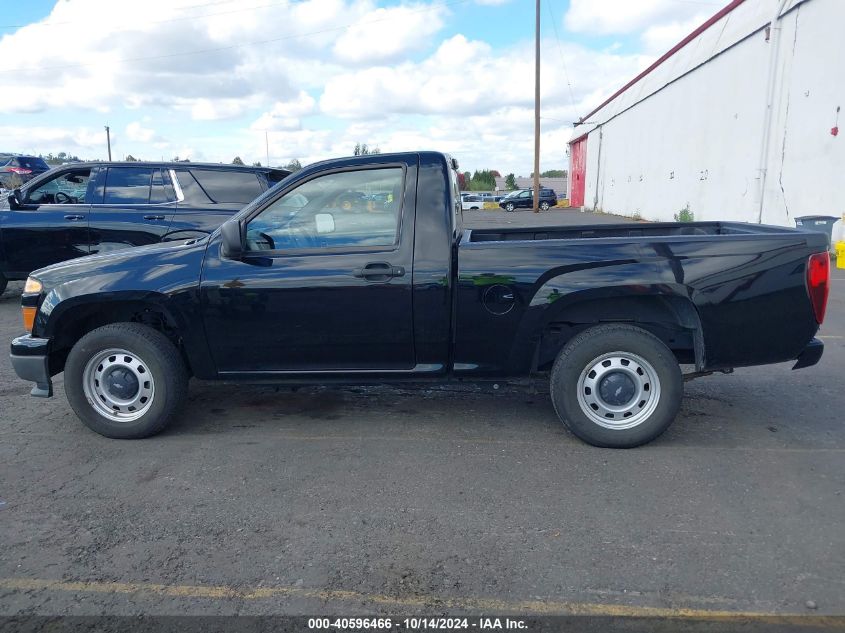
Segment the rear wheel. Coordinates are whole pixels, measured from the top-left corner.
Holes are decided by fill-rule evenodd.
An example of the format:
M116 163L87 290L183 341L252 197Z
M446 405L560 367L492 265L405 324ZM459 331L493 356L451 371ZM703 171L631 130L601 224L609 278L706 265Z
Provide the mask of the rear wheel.
M7 280L4 275L0 274L0 297L3 294L7 286L8 281Z
M163 334L147 326L134 323L117 323L100 327L81 338L71 350L65 366L65 387L69 403L83 423L96 432L107 437L128 439L148 437L162 431L174 417L187 395L188 374L179 351Z
M541 202L540 207L541 210L543 211L547 211L550 207L549 203L544 201L545 202Z
M551 374L551 393L554 406L559 418L576 436L590 444L602 447L628 448L645 444L662 434L676 417L683 395L683 378L675 356L657 337L637 327L626 325L601 325L586 330L569 341L557 358Z

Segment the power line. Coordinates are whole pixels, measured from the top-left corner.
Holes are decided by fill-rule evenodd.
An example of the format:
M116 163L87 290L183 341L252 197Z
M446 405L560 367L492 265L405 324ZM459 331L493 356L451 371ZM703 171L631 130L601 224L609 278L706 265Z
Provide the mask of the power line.
M121 63L165 59L177 57L224 51L302 38L331 32L342 31L352 27L373 24L397 19L394 15L372 20L347 24L336 27L330 27L316 31L247 42L237 44L159 55L124 58L116 60L109 60L113 63ZM0 74L60 70L88 67L99 66L101 62L78 63L53 66L7 69L0 70ZM468 2L469 0L449 0L451 1L435 4L425 8L410 12L411 14L427 12ZM404 15L399 17L405 19Z
M550 15L560 55L564 73L564 77L566 81L570 98L570 103L574 114L573 122L578 120L579 116L578 115L571 83L563 52L560 38L558 32L556 20L551 6L551 2L545 2Z

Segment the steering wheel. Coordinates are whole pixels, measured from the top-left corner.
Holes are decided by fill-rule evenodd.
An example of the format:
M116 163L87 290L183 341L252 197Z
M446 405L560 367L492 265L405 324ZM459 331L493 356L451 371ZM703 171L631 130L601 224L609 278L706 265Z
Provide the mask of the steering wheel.
M57 203L63 204L75 202L76 200L68 194L61 191L59 191L54 194L54 198Z

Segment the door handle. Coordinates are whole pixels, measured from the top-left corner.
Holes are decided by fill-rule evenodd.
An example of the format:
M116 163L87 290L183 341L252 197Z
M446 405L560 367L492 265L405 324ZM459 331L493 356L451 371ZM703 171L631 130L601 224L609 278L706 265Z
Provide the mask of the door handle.
M362 268L355 271L354 276L359 278L363 278L372 281L386 281L392 278L404 276L405 272L405 268L400 266L393 266L386 262L373 262L367 264Z
M164 220L166 216L162 215L145 215L144 214L143 219L148 220Z
M85 219L85 215L66 215L63 217L67 220L72 221L76 221Z

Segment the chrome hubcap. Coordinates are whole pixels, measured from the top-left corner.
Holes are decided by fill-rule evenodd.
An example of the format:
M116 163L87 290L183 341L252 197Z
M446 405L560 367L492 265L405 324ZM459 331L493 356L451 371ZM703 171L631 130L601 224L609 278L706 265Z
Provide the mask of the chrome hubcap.
M656 371L650 363L636 354L618 351L605 354L591 361L580 375L577 386L577 397L580 408L587 417L600 426L610 429L626 429L633 428L647 419L654 411L660 401L660 382Z
M155 390L154 379L147 366L137 355L122 349L108 349L97 354L87 363L83 375L83 388L89 404L103 417L116 422L128 422L138 419L149 409L153 401Z

